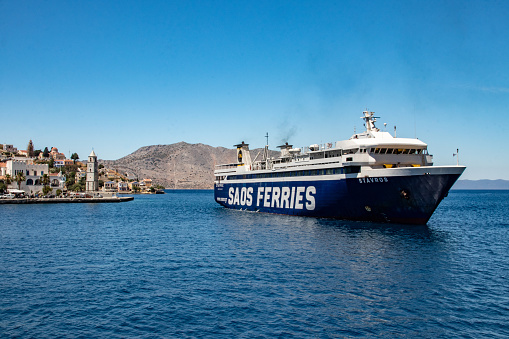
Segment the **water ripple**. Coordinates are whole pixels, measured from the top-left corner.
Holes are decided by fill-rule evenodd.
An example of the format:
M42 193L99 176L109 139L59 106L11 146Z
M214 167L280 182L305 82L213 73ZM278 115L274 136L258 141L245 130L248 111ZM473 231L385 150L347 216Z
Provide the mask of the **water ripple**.
M509 336L506 324L509 317L509 252L507 248L509 237L509 192L452 191L425 227L414 227L283 216L227 210L216 205L210 191L170 191L167 195L141 196L126 204L0 206L0 337L66 338L70 337L151 338L239 337L248 338L339 337L343 338L376 337L472 338Z

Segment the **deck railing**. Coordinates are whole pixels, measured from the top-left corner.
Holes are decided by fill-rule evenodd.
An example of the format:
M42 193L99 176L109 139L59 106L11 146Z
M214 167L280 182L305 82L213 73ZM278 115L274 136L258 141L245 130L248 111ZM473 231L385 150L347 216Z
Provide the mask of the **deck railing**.
M242 164L234 163L232 164L226 164L216 165L215 168L216 170L227 169L231 169L235 168L240 165L244 165Z

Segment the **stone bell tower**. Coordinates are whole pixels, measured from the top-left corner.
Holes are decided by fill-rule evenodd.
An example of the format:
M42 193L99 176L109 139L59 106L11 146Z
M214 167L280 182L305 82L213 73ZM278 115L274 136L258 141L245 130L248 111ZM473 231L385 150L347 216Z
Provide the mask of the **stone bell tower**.
M97 157L93 150L88 157L88 158L86 174L86 192L93 192L98 191L98 168Z

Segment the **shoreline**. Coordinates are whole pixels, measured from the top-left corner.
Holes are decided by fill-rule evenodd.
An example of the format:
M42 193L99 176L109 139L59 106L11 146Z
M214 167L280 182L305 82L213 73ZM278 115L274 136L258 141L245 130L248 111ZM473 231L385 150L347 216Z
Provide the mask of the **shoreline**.
M103 197L101 198L22 198L4 199L0 199L0 204L37 204L60 203L117 203L130 201L134 200L134 197Z

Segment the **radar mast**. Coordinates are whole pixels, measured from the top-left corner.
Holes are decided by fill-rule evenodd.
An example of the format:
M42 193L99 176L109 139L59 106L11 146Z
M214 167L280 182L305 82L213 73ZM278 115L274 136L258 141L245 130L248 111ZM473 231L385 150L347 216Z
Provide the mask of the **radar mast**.
M364 116L360 118L363 119L365 122L366 131L371 132L369 131L379 132L379 130L375 125L376 119L380 117L375 117L374 114L375 112L364 111L363 114Z

